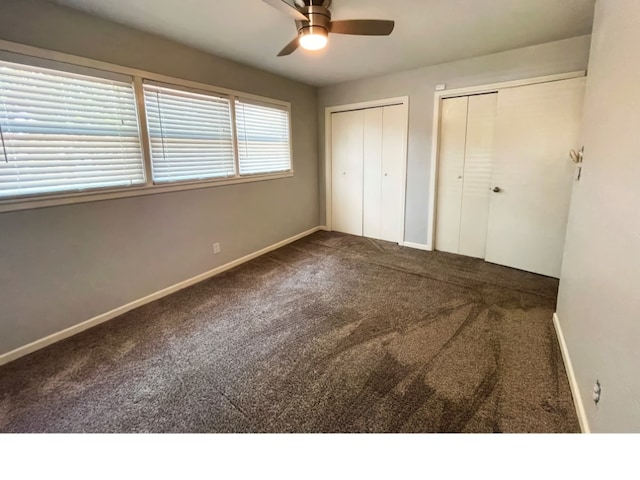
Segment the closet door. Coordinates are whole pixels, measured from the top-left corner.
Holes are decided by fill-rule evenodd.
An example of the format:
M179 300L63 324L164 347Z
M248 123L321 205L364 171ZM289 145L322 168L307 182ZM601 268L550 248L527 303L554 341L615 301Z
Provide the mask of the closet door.
M554 277L559 277L564 244L574 168L568 157L569 150L577 147L584 95L585 78L572 79L501 90L499 94L497 114L495 157L492 172L492 186L488 227L486 261Z
M363 152L364 112L360 110L332 114L332 228L336 231L361 236L363 232Z
M373 238L381 238L381 207L383 136L383 108L371 108L364 111L364 142L363 146L364 152L363 197L363 236Z
M460 219L459 246L458 254L480 258L485 258L490 195L492 163L494 152L494 144L497 101L498 93L469 96L468 104L466 142L463 173L462 197Z
M403 191L403 180L405 156L405 142L406 120L405 109L400 105L368 109L364 111L364 145L363 226L364 236L399 243L402 239L401 227L404 196Z
M455 253L459 252L460 221L462 202L463 175L466 138L468 97L447 98L442 101L440 132L440 146L438 168L436 227L435 250Z
M401 231L403 206L405 200L403 179L404 171L406 140L406 111L402 105L396 105L382 108L382 155L380 197L380 232L378 238L393 242L401 242L405 233Z

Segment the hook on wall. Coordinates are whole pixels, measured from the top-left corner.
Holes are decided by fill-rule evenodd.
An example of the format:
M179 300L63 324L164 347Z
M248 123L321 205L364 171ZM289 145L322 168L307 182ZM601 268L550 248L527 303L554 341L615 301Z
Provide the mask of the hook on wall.
M583 160L584 150L584 146L577 152L571 148L570 153L570 157L572 161L576 164L581 164Z
M573 162L578 166L577 173L575 180L580 182L582 170L582 165L584 153L584 146L582 146L578 152L572 149L570 151L570 157Z

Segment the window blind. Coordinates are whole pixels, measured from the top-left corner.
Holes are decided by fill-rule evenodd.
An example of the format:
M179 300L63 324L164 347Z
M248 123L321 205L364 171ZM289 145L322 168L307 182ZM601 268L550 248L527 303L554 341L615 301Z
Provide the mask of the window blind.
M169 88L149 83L144 83L144 94L150 140L153 177L155 182L165 182L235 176L235 167L230 102L228 98Z
M236 98L236 117L240 175L249 175L280 172L291 170L291 166L289 126L289 112L283 107L260 104Z
M81 190L105 187L128 186L145 182L133 84L38 67L0 61L0 198L42 193Z

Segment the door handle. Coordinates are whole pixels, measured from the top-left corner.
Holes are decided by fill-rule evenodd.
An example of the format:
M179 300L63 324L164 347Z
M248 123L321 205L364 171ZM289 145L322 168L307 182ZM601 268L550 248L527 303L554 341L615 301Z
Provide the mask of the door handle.
M497 193L501 191L501 188L497 186L495 187L493 187L492 190L493 192Z

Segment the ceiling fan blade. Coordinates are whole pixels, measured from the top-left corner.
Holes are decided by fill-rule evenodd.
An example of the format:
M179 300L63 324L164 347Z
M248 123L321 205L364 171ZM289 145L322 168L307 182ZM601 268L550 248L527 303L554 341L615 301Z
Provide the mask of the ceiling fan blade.
M297 37L288 44L278 53L278 57L286 56L289 55L295 51L299 46L299 37Z
M331 22L330 33L354 35L390 35L394 28L396 22L389 20L340 20Z
M263 0L264 2L286 14L299 21L309 21L309 19L288 2L284 0Z

